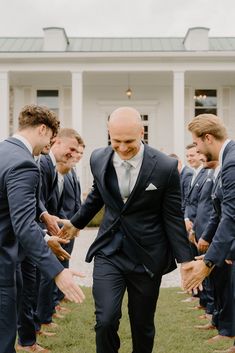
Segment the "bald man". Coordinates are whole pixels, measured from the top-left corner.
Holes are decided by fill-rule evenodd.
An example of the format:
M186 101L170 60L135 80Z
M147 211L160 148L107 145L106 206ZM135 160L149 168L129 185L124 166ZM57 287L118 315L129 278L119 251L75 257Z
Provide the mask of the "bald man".
M91 156L91 168L94 178L93 187L85 202L71 220L66 223L62 231L64 236L71 237L77 229L82 229L104 205L105 207L104 216L97 237L89 249L87 254L86 261L90 262L94 256L93 291L96 313L96 353L117 353L120 346L118 331L121 309L124 293L128 292L128 299L129 317L132 331L133 353L152 353L155 332L154 317L162 275L175 269L175 259L180 263L190 261L192 257L181 210L180 184L177 166L177 161L150 147L142 142L144 131L140 115L135 109L128 107L116 109L111 115L108 124L111 146L95 150Z

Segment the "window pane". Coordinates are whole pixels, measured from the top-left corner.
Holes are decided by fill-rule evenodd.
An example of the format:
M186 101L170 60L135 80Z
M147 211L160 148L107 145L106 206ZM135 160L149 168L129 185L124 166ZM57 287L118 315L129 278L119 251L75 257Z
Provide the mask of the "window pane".
M200 109L195 109L195 116L198 116L196 115L207 113L217 115L217 109L211 108L204 108L206 109L202 108L198 108Z
M46 106L50 109L58 113L59 105L59 94L58 90L38 90L37 93L37 104Z
M211 90L203 89L199 89L195 90L194 100L195 110L195 116L199 115L204 113L217 114L217 91L212 89Z
M197 107L216 107L217 105L217 94L216 90L205 90L199 89L201 90L195 90L195 97L194 95L195 105Z

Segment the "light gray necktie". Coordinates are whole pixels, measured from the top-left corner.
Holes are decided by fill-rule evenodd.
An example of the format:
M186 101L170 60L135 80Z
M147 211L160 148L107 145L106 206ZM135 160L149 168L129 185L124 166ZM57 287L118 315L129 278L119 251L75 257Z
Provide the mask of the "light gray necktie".
M58 174L58 183L59 197L60 198L62 194L64 185L64 180L63 176Z
M121 190L120 190L122 198L125 199L129 197L130 193L130 173L132 166L128 161L123 161L122 164L122 166L124 170L124 172L122 176L120 186Z

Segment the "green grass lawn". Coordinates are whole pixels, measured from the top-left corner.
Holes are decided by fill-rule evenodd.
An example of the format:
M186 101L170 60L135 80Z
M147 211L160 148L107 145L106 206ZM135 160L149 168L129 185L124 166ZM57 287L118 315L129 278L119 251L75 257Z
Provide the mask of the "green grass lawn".
M231 339L223 343L209 344L205 341L209 338L217 334L217 330L209 331L200 331L193 327L194 325L207 323L207 321L198 318L204 311L189 309L196 305L195 303L183 303L182 300L188 297L186 294L178 294L179 288L168 288L161 289L156 318L156 323L157 331L153 353L210 353L217 349L230 347L233 343ZM86 300L82 305L78 305L70 303L64 305L72 310L64 318L56 321L60 326L56 329L57 335L49 338L39 337L38 343L50 349L55 353L95 353L95 343L94 322L95 322L93 301L91 293L91 288L83 288L86 295ZM121 322L120 328L121 346L120 353L131 353L131 342L129 325L126 307L126 297L123 306L123 316Z

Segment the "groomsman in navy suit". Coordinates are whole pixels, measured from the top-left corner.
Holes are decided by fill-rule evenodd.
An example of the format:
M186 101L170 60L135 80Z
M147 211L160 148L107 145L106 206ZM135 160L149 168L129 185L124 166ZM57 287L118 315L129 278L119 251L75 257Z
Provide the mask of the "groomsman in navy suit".
M62 207L63 201L63 193L60 194L61 180L63 184L63 176L59 175L56 169L56 165L58 162L63 163L72 163L77 156L79 147L83 142L79 134L75 130L67 128L62 128L59 132L55 139L50 151L49 155L41 157L40 161L41 179L41 204L40 202L41 212L40 219L45 225L48 232L52 235L57 235L59 229L57 221L59 211ZM41 274L38 298L37 313L37 317L39 321L37 328L40 333L40 324L48 325L52 323L52 317L54 310L54 302L53 297L54 285L54 281ZM66 251L66 257L60 256L60 260L69 259L69 255Z
M191 144L186 147L187 152L186 154L187 160L189 164L193 169L193 174L185 202L185 210L184 215L186 228L188 232L193 252L194 252L195 256L197 255L197 250L195 245L196 241L195 236L193 231L193 227L194 223L197 213L198 204L202 190L202 188L206 180L208 172L203 166L201 159L201 155L197 152L195 144Z
M169 154L169 156L177 159L178 161L178 169L180 176L181 197L182 203L182 211L184 214L185 210L185 204L188 193L190 186L191 181L193 176L193 169L182 163L182 162L176 154L172 153L173 154Z
M222 120L213 114L201 114L193 119L187 127L192 134L193 140L197 147L198 152L203 153L209 160L218 160L221 167L221 181L223 197L221 205L221 214L218 225L211 243L203 259L186 264L184 268L187 274L184 286L188 291L201 285L202 281L212 272L214 267L223 267L225 259L229 258L231 248L235 238L235 178L235 142L228 139L227 130Z
M214 174L215 170L218 165L218 161L207 161L207 157L201 154L201 159L204 168L208 170L207 177L201 189L198 202L197 211L192 230L194 234L198 252L199 255L203 253L198 249L198 243L208 223L211 214L213 209L212 198L212 192L214 185ZM199 291L199 302L200 306L205 308L207 314L211 315L214 310L214 295L213 286L210 280L206 279L203 284L203 291Z
M62 200L60 210L59 208L57 216L61 219L70 219L79 209L81 205L81 189L79 180L76 171L76 166L79 162L83 156L85 145L81 139L81 143L78 148L78 152L75 158L71 162L63 163L57 163L57 171L60 176L63 177L63 191L61 196ZM56 288L54 296L55 296L55 302L54 306L57 311L63 311L64 308L60 305L60 301L64 299L64 294L55 286ZM74 244L75 239L71 239L68 243L63 245L63 247L67 253L71 255L73 250ZM62 261L61 262L64 267L69 269L69 258Z
M77 302L81 302L84 296L81 290L74 282L72 278L74 271L65 270L54 255L53 255L48 247L44 238L44 233L35 221L39 188L40 174L38 167L32 155L39 155L44 147L49 144L53 136L56 135L59 125L55 115L46 108L32 105L24 107L19 116L19 128L16 134L12 137L0 143L0 158L1 162L0 179L0 250L1 254L0 259L0 298L4 298L0 303L0 353L15 353L15 346L17 317L16 298L16 265L18 257L18 249L19 243L30 258L35 262L42 272L50 278L54 278L57 284L70 300Z
M21 347L24 349L33 349L37 341L37 334L48 336L53 336L55 333L44 331L36 332L35 325L35 313L37 305L38 291L37 279L38 271L34 262L26 255L21 246L19 249L19 256L17 270L17 285L18 309L18 351ZM69 256L61 246L61 244L65 243L63 239L55 236L50 236L47 240L47 244L58 258ZM51 145L47 145L42 151L40 156L35 156L34 159L39 166L41 155L47 155L50 151Z

